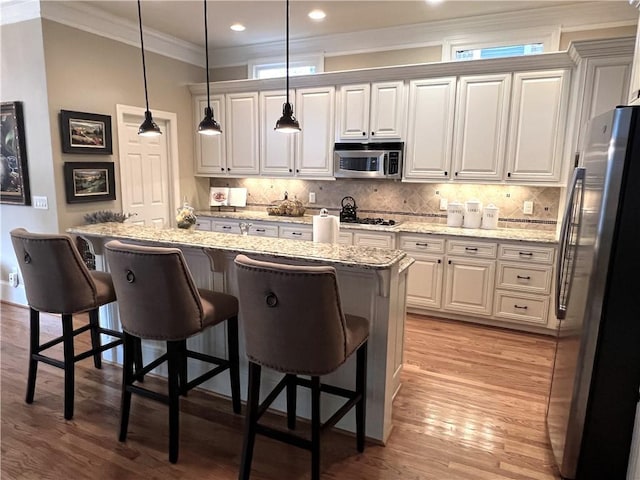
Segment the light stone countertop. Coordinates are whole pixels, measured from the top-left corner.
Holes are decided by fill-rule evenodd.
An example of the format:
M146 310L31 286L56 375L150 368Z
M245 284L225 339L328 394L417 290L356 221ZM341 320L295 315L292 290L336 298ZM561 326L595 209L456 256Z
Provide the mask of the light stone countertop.
M161 229L123 223L103 223L70 227L66 232L81 236L150 242L164 246L203 248L250 255L257 254L282 259L301 260L339 267L351 267L365 269L381 270L390 268L407 256L404 251L373 247L351 246L336 244L315 243L310 241L235 235L223 233L173 228Z
M363 230L398 233L412 233L442 235L482 239L517 241L553 244L557 244L558 240L555 231L545 231L533 229L501 228L491 230L485 229L470 229L459 227L449 227L445 225L427 222L401 222L392 226L355 224L349 223L340 223L340 230ZM301 217L279 216L272 216L265 212L253 210L232 212L228 211L195 211L197 216L225 219L233 219L245 221L262 221L312 225L313 215L305 215Z

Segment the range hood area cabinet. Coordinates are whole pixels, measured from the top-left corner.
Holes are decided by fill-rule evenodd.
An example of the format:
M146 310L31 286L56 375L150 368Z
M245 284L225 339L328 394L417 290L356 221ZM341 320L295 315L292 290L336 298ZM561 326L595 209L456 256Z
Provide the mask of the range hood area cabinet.
M569 100L569 70L561 69L498 74L435 78L409 81L408 126L404 178L410 180L502 181L524 183L561 183L565 131Z
M295 98L294 113L303 130L296 134L285 134L274 131L275 120L282 115L282 106L286 99L286 91L264 91L260 93L260 171L263 176L277 177L333 178L333 143L335 108L335 87L300 88L289 96Z
M240 177L255 176L259 175L259 159L258 96L257 92L249 92L211 96L211 104L215 117L221 124L223 134L213 136L196 134L195 157L195 174L203 176L221 176ZM195 132L204 112L207 102L206 96L195 96L194 100L195 120Z
M336 142L357 141L402 139L403 135L406 110L405 86L404 81L383 82L348 85L343 85L338 88L337 102L338 120L336 135Z

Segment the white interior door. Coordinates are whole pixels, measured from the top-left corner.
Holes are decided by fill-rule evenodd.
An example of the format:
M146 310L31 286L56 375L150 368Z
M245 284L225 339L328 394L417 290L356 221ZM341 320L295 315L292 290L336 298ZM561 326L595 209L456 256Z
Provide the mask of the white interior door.
M165 228L171 226L175 204L173 193L176 189L173 185L171 143L176 137L171 134L172 127L171 120L154 113L154 119L164 134L156 137L142 137L137 134L140 123L144 120L143 110L130 107L118 106L118 135L120 159L120 175L123 213L136 214L128 223Z

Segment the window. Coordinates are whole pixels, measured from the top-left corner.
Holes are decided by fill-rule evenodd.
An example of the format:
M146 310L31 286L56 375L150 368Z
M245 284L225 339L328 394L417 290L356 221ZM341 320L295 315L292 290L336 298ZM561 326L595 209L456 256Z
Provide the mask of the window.
M454 60L484 59L491 58L497 58L529 55L543 53L544 51L544 43L531 43L527 44L489 47L472 49L456 49Z
M249 78L258 79L277 78L286 76L286 62L279 58L278 60L270 59L260 59L248 62ZM289 67L289 76L309 75L324 72L324 58L321 54L317 56L297 57L290 58Z

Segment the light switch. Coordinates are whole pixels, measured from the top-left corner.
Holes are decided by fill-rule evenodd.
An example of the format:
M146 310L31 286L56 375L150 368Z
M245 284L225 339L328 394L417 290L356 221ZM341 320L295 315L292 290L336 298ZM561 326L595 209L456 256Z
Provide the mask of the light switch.
M33 204L34 208L39 209L48 209L48 198L45 196L33 196Z
M448 202L446 198L440 198L440 203L439 208L442 212L442 210L447 210L448 204Z
M316 193L314 192L309 192L309 194L308 203L312 204L316 203Z
M531 201L525 201L523 205L523 212L525 215L529 215L533 214L533 202Z

